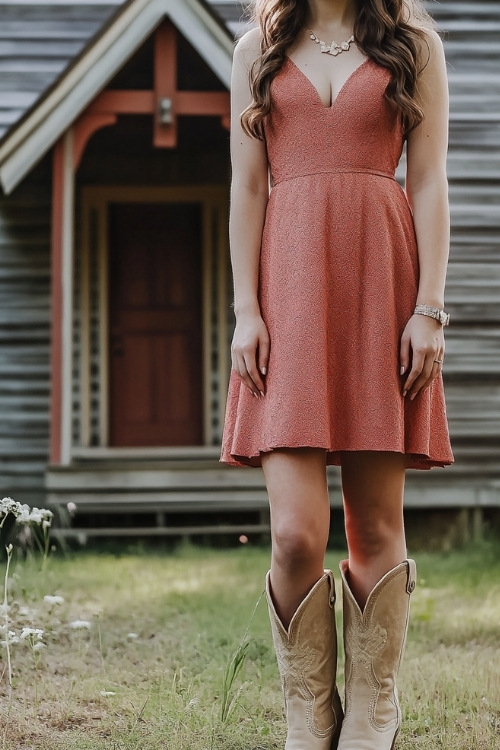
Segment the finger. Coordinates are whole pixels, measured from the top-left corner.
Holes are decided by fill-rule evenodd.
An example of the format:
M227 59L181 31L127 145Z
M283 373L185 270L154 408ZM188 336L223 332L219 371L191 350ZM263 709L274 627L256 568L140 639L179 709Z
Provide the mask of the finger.
M433 362L435 355L429 355L425 360L424 366L420 374L409 391L409 396L410 400L413 400L419 392L431 382L433 369L437 365Z
M410 337L405 335L401 336L400 349L400 374L403 375L409 367L410 361Z
M264 377L267 373L268 365L270 349L270 338L264 338L259 341L258 356L258 363L259 371Z
M439 372L442 369L444 361L444 349L445 348L441 349L439 353L435 356L434 361L438 366Z
M258 390L252 380L248 372L245 361L244 356L240 353L237 357L237 362L238 364L237 371L240 377L244 384L250 391L254 396L258 396Z
M421 373L425 363L425 352L418 350L413 350L412 363L412 368L408 376L404 385L403 395L405 397L412 387L414 383Z
M432 383L435 379L437 379L441 372L442 366L442 364L435 362L433 366L432 372L426 387Z
M243 356L248 374L252 382L253 388L257 391L257 395L264 395L264 384L259 373L257 366L257 359L256 354L258 353L254 350L253 352L246 352Z
M444 350L442 347L439 352L434 355L433 361L433 365L431 374L428 385L434 380L441 374L443 365L444 357Z

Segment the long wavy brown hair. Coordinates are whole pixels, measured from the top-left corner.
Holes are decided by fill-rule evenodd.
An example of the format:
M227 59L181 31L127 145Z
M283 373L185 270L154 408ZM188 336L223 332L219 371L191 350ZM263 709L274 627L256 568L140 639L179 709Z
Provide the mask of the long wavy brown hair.
M423 114L415 95L417 79L421 63L419 53L425 38L425 30L435 26L419 0L356 0L357 10L354 32L356 45L368 57L391 72L392 76L385 93L387 100L400 111L404 129L406 134L423 120ZM250 70L250 84L253 97L252 103L241 115L242 128L250 135L263 140L263 124L271 109L270 84L283 65L287 50L293 43L300 32L309 24L310 8L308 0L255 0L250 4L252 19L258 23L261 31L261 53Z

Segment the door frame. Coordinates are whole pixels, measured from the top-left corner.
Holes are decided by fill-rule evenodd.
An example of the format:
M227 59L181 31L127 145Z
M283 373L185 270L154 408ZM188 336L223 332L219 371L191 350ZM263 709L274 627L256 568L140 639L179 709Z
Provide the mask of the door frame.
M202 366L203 437L205 446L213 445L214 437L211 411L213 371L211 359L213 334L212 311L216 306L218 359L217 376L219 396L219 420L222 425L225 406L225 392L229 378L229 361L227 319L227 257L228 249L227 228L228 194L226 186L217 185L160 186L87 186L81 188L80 319L80 384L79 395L80 437L79 444L83 449L91 446L92 427L91 390L91 323L92 307L91 258L93 248L97 258L97 288L99 403L97 414L98 446L109 447L109 401L110 397L109 354L108 204L113 203L199 203L202 208ZM217 279L213 278L215 263L217 268Z

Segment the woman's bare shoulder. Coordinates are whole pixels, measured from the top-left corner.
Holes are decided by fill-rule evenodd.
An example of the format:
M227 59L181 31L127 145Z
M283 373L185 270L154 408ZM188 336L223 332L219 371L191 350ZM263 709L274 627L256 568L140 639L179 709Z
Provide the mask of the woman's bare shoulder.
M427 27L420 28L421 36L417 43L418 49L419 67L421 71L429 65L433 66L440 63L444 60L444 49L442 40L439 34L435 29Z
M234 56L238 61L243 63L249 70L261 53L261 33L259 28L255 27L246 32L238 41L235 47Z

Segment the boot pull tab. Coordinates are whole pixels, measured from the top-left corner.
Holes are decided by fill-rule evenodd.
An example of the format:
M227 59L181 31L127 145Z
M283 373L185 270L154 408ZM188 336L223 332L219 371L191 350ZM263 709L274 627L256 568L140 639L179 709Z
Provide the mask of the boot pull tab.
M407 585L406 590L409 595L413 593L416 585L416 562L412 559L407 559L408 566L408 570Z
M328 576L330 587L329 605L333 610L336 600L336 596L335 583L332 571L324 571Z

